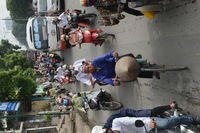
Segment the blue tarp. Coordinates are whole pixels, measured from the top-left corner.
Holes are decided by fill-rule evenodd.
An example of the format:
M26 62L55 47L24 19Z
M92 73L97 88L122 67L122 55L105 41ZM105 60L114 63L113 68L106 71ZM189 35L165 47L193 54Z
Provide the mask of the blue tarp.
M17 111L20 105L20 102L0 102L0 111Z

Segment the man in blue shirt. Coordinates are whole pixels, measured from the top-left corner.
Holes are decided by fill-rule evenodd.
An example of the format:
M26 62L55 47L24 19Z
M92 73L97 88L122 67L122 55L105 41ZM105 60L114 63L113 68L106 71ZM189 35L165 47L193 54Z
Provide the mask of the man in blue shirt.
M114 86L118 86L120 83L116 78L115 80L116 75L115 70L115 57L118 57L118 53L111 51L113 52L110 52L102 56L101 56L94 58L94 59L91 64L87 64L83 66L83 72L88 73L92 73L92 76L97 80L105 83L110 84Z
M125 56L130 56L135 58L133 54L128 54L121 56L119 56L117 52L113 52L113 51L101 56L95 57L91 64L86 64L81 68L83 69L82 71L86 73L92 73L92 75L96 80L97 83L99 81L108 84L110 84L114 86L119 86L120 84L119 80L116 79L115 66L116 63L115 58L119 58L118 59ZM153 75L157 76L155 77L159 79L160 79L159 73L157 71L156 73L147 71L140 71L138 77L145 78L153 78Z

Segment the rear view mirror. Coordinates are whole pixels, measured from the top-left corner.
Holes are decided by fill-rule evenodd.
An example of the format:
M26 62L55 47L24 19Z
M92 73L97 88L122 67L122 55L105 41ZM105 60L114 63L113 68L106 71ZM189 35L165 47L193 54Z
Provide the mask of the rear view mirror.
M144 126L144 122L141 120L136 120L135 122L135 126L138 127L143 127Z

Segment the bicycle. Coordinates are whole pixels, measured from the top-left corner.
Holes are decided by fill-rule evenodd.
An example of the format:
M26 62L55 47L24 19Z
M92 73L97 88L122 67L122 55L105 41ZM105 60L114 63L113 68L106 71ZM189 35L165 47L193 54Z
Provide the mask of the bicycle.
M143 65L142 66L140 69L142 71L158 72L173 71L177 71L184 70L188 69L188 68L184 66L180 66L174 65L173 66L161 65L147 63Z
M117 76L116 78L121 81L132 81L136 80L137 77L150 78L151 76L151 74L155 74L152 72L158 72L175 71L179 71L189 69L185 66L181 66L175 65L170 66L166 65L161 65L148 63L146 60L142 59L142 57L137 58L132 54L127 54L116 58L115 61L116 61L115 70ZM146 74L143 72L150 72L150 74ZM146 75L150 75L150 76L146 76ZM144 76L141 76L142 75Z

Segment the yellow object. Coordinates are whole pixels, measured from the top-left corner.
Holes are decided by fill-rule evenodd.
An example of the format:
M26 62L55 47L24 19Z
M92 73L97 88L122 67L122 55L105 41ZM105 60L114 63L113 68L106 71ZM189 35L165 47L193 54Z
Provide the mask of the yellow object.
M141 11L144 15L145 16L149 19L153 19L155 15L155 13L151 11Z

